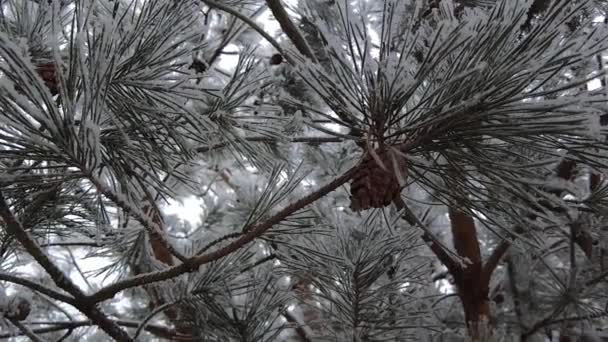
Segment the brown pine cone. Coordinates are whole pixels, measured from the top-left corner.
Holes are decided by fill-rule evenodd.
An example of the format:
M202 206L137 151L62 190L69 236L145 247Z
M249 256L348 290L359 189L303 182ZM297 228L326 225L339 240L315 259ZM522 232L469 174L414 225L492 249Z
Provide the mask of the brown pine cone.
M381 208L389 205L399 196L401 188L395 170L398 169L404 179L407 175L407 171L404 158L395 154L395 158L399 165L395 167L393 160L387 151L381 151L377 150L376 153L386 169L383 169L369 153L365 157L351 181L351 203L350 208L354 211L360 211L372 208Z
M54 63L44 63L36 66L36 70L40 77L42 78L52 95L55 95L59 93L59 87L57 78L56 67Z
M4 312L4 316L9 319L20 321L24 320L28 317L31 312L31 304L27 299L19 297L15 297L17 298L12 298L11 302L9 305L10 309L6 312Z

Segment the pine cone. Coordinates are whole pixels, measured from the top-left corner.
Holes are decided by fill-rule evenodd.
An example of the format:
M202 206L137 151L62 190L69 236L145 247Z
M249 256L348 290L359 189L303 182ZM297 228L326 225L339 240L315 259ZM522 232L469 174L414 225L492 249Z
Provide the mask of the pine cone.
M4 311L4 316L9 319L20 321L24 321L28 317L31 312L31 304L27 299L19 297L14 297L11 301L8 306L8 310Z
M56 67L54 63L43 63L45 64L40 64L36 66L36 70L40 77L42 78L52 95L55 95L59 93L59 88L57 78Z
M390 205L394 199L398 197L401 189L399 183L395 170L398 169L402 177L406 178L407 172L405 162L401 156L394 156L399 166L395 167L393 159L386 151L376 151L376 153L386 169L383 169L369 153L366 156L353 177L351 184L351 203L350 208L354 211L360 211L372 208L381 208Z

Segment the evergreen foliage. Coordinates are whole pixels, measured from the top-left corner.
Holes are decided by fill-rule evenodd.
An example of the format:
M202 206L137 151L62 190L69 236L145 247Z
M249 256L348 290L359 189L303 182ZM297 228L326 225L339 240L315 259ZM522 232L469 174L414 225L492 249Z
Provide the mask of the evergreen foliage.
M595 0L6 0L0 2L0 339L44 341L444 341L600 341L608 339L608 128L605 56L608 45L607 1ZM170 214L183 201L198 203L186 213Z

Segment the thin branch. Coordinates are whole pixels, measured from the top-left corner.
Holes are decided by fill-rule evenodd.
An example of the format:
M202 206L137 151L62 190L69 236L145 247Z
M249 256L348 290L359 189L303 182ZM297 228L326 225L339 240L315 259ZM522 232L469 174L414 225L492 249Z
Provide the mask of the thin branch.
M202 265L222 258L236 251L255 239L280 222L297 211L318 200L349 181L357 168L353 167L331 182L312 193L290 204L273 216L262 222L252 226L241 237L221 248L215 251L202 255L193 257L176 266L160 271L141 274L105 287L94 294L88 297L90 301L97 302L102 301L112 298L117 293L129 288L161 281L173 278L185 273L195 270Z
M297 137L289 139L288 142L295 143L306 143L311 145L315 145L323 143L340 143L345 141L344 139L335 137L316 137ZM266 143L282 142L279 140L266 137L247 137L246 140L253 142L268 142Z
M271 254L267 256L262 258L254 263L245 267L245 268L240 271L240 273L244 273L260 265L272 260L277 259L277 258L276 254Z
M585 321L596 319L608 316L608 311L602 311L604 312L591 313L591 314L576 316L565 317L548 322L548 326L550 324L557 324L566 322Z
M204 61L211 67L221 54L233 54L231 53L223 51L239 33L239 29L238 28L234 34L231 30L235 27L234 23L231 23L230 28L222 37L222 41L218 47L211 56L208 61ZM258 17L264 10L264 6L260 6L253 14L253 18ZM240 54L237 52L232 52L236 55Z
M294 329L299 337L300 341L305 342L311 342L311 340L308 336L306 332L294 316L286 310L285 310L283 314L283 315L288 322L292 324Z
M559 303L555 308L552 313L551 312L548 316L534 324L529 330L522 334L522 337L527 338L531 336L535 333L540 329L548 325L552 324L554 317L558 316L565 309L566 305L563 303Z
M212 0L201 0L210 7L219 9L234 16L247 24L256 31L264 38L282 55L291 62L293 62L289 56L285 52L278 42L271 36L267 33L258 25L252 20L250 18L231 7L217 2Z
M588 259L591 259L593 255L593 239L591 235L586 231L584 229L580 229L576 224L571 224L570 227L572 233L575 241L583 251ZM560 178L569 181L573 178L576 166L576 162L575 162L566 158L560 162L560 163L556 168L556 175ZM561 191L557 190L553 190L548 192L558 197L562 197Z
M150 312L141 322L137 328L134 334L133 339L136 340L140 334L143 329L144 331L146 327L151 319L159 313L172 306L176 305L179 301L173 301L159 306Z
M475 222L472 216L451 206L448 209L453 243L456 251L460 257L466 258L472 263L467 266L467 271L471 273L473 269L481 270L481 252L477 235L477 231ZM457 276L457 274L452 275Z
M32 290L46 295L52 298L75 306L75 298L62 294L56 291L45 286L23 278L3 273L0 273L0 281L5 281L20 285L28 288Z
M279 0L266 0L267 5L280 25L283 31L288 37L298 50L300 53L309 58L316 63L318 62L311 48L296 26L291 20L287 12Z
M11 211L1 191L0 192L0 215L4 221L7 232L15 237L27 251L37 262L51 277L57 286L69 293L75 298L73 302L76 308L92 320L98 326L114 339L118 341L133 341L127 333L111 321L97 308L87 302L85 294L55 265L41 248L37 244L32 236L25 230L21 224L15 217Z
M600 274L594 278L586 282L585 286L591 286L596 284L600 282L606 278L608 278L608 271L607 271Z
M33 331L28 327L18 320L14 319L9 319L9 321L19 329L23 335L25 335L29 338L34 342L46 342L41 338Z
M42 244L39 246L43 248L52 247L103 247L103 245L99 243L95 242L51 242L53 243L48 243Z
M88 320L84 321L75 321L53 322L35 322L38 324L53 325L53 326L34 329L30 330L37 334L42 334L60 331L67 329L74 329L94 325L94 323ZM180 335L173 329L157 325L149 324L145 326L144 330L155 335L155 336L167 339L172 339L176 341L185 340L187 337ZM131 321L119 320L111 320L118 325L136 329L140 323ZM18 331L11 331L13 332L0 333L0 339L12 338L13 337L23 335L23 333ZM28 322L27 323L32 324L32 322Z
M325 143L339 143L344 142L344 138L332 137L297 137L288 140L285 142L296 143L305 143L311 145L317 145ZM260 137L255 136L245 138L246 141L253 142L276 143L284 142L282 140L273 138L265 137L260 136ZM210 146L204 146L196 148L196 152L201 153L206 153L206 152L225 147L229 144L226 143L220 143Z
M152 220L138 208L131 205L116 194L110 189L106 187L97 179L91 175L89 175L89 179L100 193L110 200L127 213L133 217L145 228L148 233L150 240L157 242L164 248L181 261L183 262L188 259L178 251L167 240L162 233L162 228L157 223Z
M431 250L446 267L451 275L458 274L455 272L460 272L461 268L459 264L452 258L448 252L450 250L446 247L444 248L442 243L427 229L424 225L407 207L405 203L401 198L397 198L394 202L395 206L398 210L405 210L402 218L407 221L411 225L420 227L424 232L422 236L422 239Z
M495 248L490 256L482 267L482 279L490 279L493 272L496 268L500 260L505 254L508 250L511 245L511 242L506 240L502 240L500 244Z
M210 242L201 248L197 253L197 255L199 255L205 252L211 248L212 247L220 243L230 239L235 239L242 235L242 233L240 232L237 232L233 233L227 234L216 239Z

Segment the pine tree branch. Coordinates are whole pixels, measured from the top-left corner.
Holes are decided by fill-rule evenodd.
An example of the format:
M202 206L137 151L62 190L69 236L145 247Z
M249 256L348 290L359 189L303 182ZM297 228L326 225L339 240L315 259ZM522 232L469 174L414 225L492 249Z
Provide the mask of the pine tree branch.
M216 8L234 16L235 17L244 22L257 32L264 38L282 55L289 61L293 62L290 58L285 52L279 43L271 36L267 33L258 25L252 20L250 18L231 7L212 0L202 0L204 3L213 8Z
M586 231L582 229L576 225L570 225L570 228L574 237L576 243L583 251L588 259L592 259L593 247L593 239L591 235ZM560 178L564 180L569 181L574 177L574 173L576 168L576 162L573 161L565 157L556 168L556 175ZM555 190L549 192L554 195L560 197L562 192Z
M587 321L595 319L603 318L608 316L608 310L603 312L591 313L589 314L577 316L571 316L553 320L549 322L548 323L547 325L557 324L566 322Z
M136 219L147 231L151 242L157 243L161 245L168 251L182 262L188 259L173 247L167 239L163 236L161 227L157 223L152 220L138 208L128 203L122 199L110 189L101 184L101 182L95 177L89 174L89 179L100 193L110 200L124 211Z
M606 271L593 278L585 283L585 286L591 286L596 284L602 281L606 278L608 278L608 271Z
M417 226L424 231L422 239L431 250L437 257L442 264L448 269L449 273L453 275L461 271L461 267L450 255L447 250L443 245L429 230L425 228L422 222L412 213L408 209L404 202L401 198L397 198L394 202L395 206L398 210L405 210L402 218L408 222L412 226Z
M276 254L271 254L269 255L264 257L252 264L247 266L240 271L240 273L244 273L253 269L260 265L272 260L277 259L277 258Z
M22 334L26 336L34 342L45 342L43 339L38 336L37 335L35 331L33 331L28 327L21 322L15 319L9 319L13 325L14 325L20 330Z
M136 329L132 339L136 340L140 334L145 328L148 324L148 323L153 317L167 309L178 304L180 300L176 300L178 301L173 301L168 303L164 303L164 304L158 306L153 310L144 318Z
M336 137L295 137L284 142L293 143L305 143L311 145L317 145L325 143L340 143L345 141L345 139ZM259 137L255 136L253 137L246 137L245 140L251 142L274 143L280 143L284 140L267 137ZM203 153L228 146L228 143L220 143L210 146L204 146L196 148L196 152Z
M506 253L511 245L511 242L506 240L502 240L499 245L495 248L490 256L485 263L482 268L482 279L486 279L489 281L500 260Z
M143 213L148 217L152 217L151 221L155 224L158 229L159 234L155 236L149 236L149 242L155 258L165 264L170 266L174 265L174 262L171 249L168 249L167 246L172 247L164 237L166 234L166 227L160 211L156 205L152 206L146 203L143 207Z
M311 341L306 332L302 327L297 320L292 314L285 310L286 311L282 314L288 322L292 324L294 329L299 337L300 341L305 342L311 342Z
M566 305L560 302L551 313L543 319L534 324L530 329L522 334L522 338L528 338L534 334L540 329L548 325L552 324L554 318L564 311Z
M146 287L145 289L151 299L153 305L153 309L149 316L144 319L141 324L146 325L151 318L158 313L163 312L166 316L176 328L178 332L187 336L191 335L191 327L184 328L180 321L180 311L178 307L174 307L177 302L173 301L167 304L165 297L153 287ZM173 266L175 263L170 250L165 247L169 244L163 239L159 239L160 235L155 238L149 237L149 243L153 254L156 259L168 266ZM165 236L166 228L163 218L157 206L148 204L143 205L143 211L148 217L152 217L152 221L158 228L163 237ZM136 340L143 327L139 326L136 330L133 339ZM140 273L137 266L132 268L135 274ZM147 197L151 197L149 193Z
M91 321L88 320L84 321L46 322L27 322L24 324L32 324L51 325L53 326L33 329L30 330L36 334L42 334L55 332L63 330L72 330L77 328L90 326L95 324ZM177 333L174 329L152 324L148 324L142 329L158 337L175 341L192 341L191 336L183 336ZM140 323L138 322L122 320L112 320L115 324L131 328L137 328ZM0 333L0 339L10 338L23 335L23 332L15 331L6 332Z
M466 267L481 268L481 252L477 236L475 220L468 214L450 207L448 209L450 221L450 225L452 233L454 246L457 252L460 256L469 260L473 264Z
M24 278L11 275L3 273L0 273L0 281L5 281L9 282L23 286L32 290L43 294L51 298L73 305L75 305L75 298L65 295L38 283L28 280Z
M266 0L267 5L280 25L284 33L285 33L301 54L309 58L316 63L318 62L314 54L312 49L309 45L306 40L295 25L291 20L287 12L279 0Z
M4 221L7 232L16 238L26 250L51 277L57 286L69 293L74 297L74 306L89 318L110 336L116 340L121 342L132 341L127 333L111 321L97 308L88 302L84 293L55 265L41 248L37 244L33 238L23 227L13 214L10 209L1 191L0 192L0 216Z
M296 137L288 140L288 142L295 143L304 143L314 145L325 143L340 143L345 141L345 139L336 137ZM257 142L276 143L281 142L281 140L265 137L246 137L246 141Z
M51 247L103 247L103 245L99 243L95 242L87 242L84 241L80 242L54 242L50 243L40 244L40 247L44 248Z
M326 185L314 192L287 206L276 214L262 222L251 226L241 237L221 248L215 251L206 254L193 257L180 264L161 271L143 274L129 278L103 288L94 294L87 298L95 303L112 298L117 293L129 288L166 280L176 277L182 274L190 272L205 264L222 258L236 251L260 236L272 227L297 211L318 200L349 181L357 168L353 167Z

